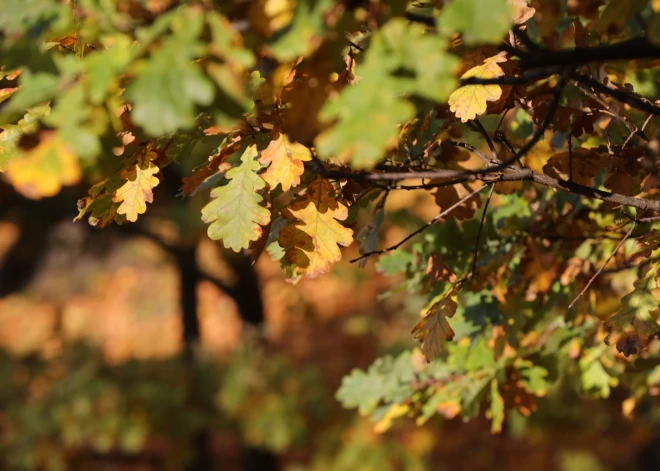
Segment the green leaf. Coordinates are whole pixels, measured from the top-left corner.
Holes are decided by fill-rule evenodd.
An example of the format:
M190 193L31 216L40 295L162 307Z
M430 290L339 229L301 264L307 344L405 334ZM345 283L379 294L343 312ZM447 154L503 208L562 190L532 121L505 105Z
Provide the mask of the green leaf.
M7 0L0 3L0 7L2 11L2 15L0 15L0 30L9 35L25 32L39 23L43 21L52 21L58 18L58 16L66 17L69 12L67 6L55 0L23 0L19 1Z
M378 359L365 371L357 369L352 370L351 374L343 378L341 386L336 394L336 398L346 408L358 408L360 415L367 415L373 412L382 400L388 403L401 403L413 393L409 383L415 378L410 352L404 352L395 359L389 355Z
M133 104L132 117L136 124L141 125L149 135L156 136L191 126L197 114L195 104L210 105L215 95L213 85L204 75L193 61L203 52L203 44L196 40L202 28L202 14L182 14L184 24L180 24L173 35L165 40L160 48L153 53L150 58L139 65L136 78L127 89L126 96Z
M211 193L213 200L202 209L202 220L211 224L208 229L208 234L211 239L223 241L224 246L237 252L248 247L251 241L257 240L262 234L262 227L270 223L270 211L260 205L264 198L256 191L266 188L266 183L256 172L260 169L260 165L256 159L257 155L256 145L252 145L246 149L241 158L241 164L227 172L226 177L229 182L225 185L215 188Z
M275 33L275 39L271 46L274 56L283 62L295 60L298 56L309 56L322 41L322 35L324 28L325 13L332 8L335 3L331 0L297 0L292 22L281 31Z
M493 379L491 382L490 399L490 407L489 411L491 420L491 433L498 433L502 431L502 426L504 419L504 400L499 391L497 379Z
M415 108L401 96L414 94L433 100L444 101L455 86L453 72L458 60L446 52L447 44L445 39L435 36L425 35L422 29L408 24L403 19L393 19L375 33L363 64L357 67L358 84L344 89L338 98L327 103L321 110L320 118L325 121L336 121L332 127L317 137L316 142L318 154L326 158L333 156L343 161L349 161L353 168L370 168L385 156L386 151L396 144L399 133L399 125L414 116ZM363 126L366 121L370 126Z
M86 83L88 88L90 101L94 104L98 104L102 103L110 87L118 88L119 84L119 80L118 76L129 63L132 57L131 45L130 38L124 35L118 34L113 36L103 38L103 42L105 50L91 53L85 57L83 67L86 74Z
M494 43L502 39L511 25L511 12L506 0L452 0L443 10L438 20L439 28L446 34L454 32L461 32L466 43L470 44L481 43Z
M376 266L377 266L378 271L390 276L405 272L408 266L413 261L413 256L411 253L401 250L397 250L381 256L380 257Z
M384 208L379 208L375 213L369 225L363 228L358 235L356 239L360 242L359 251L361 255L369 252L372 252L376 250L379 237L379 232L384 220ZM367 260L367 258L360 260L360 267L365 267Z
M580 360L579 364L581 372L581 382L583 390L592 394L597 397L605 398L609 397L611 386L616 386L618 382L617 378L611 376L604 368L600 360L600 356L602 352L602 348L598 347L587 350L584 355Z
M0 125L0 127L3 131L0 135L0 172L4 172L10 160L17 156L17 146L21 136L36 131L38 127L38 120L48 115L51 109L47 103L30 109L20 121L16 124Z
M5 116L11 113L22 112L32 107L51 99L57 92L59 88L60 81L58 77L50 73L42 72L32 74L25 70L20 77L20 88L12 97L2 111Z
M658 303L651 291L656 285L655 277L652 272L645 278L635 281L634 285L635 289L630 293L622 298L622 308L606 322L605 326L609 333L604 342L609 345L616 344L617 350L627 356L636 353L647 346L652 336L660 330L660 326L651 316L650 312L658 308Z

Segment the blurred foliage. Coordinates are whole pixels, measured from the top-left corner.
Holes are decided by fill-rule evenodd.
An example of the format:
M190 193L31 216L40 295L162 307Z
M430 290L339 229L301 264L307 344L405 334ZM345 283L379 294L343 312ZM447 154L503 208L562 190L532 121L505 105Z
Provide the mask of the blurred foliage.
M190 367L174 356L181 351L177 278L156 250L151 261L160 271L129 264L125 271L108 270L100 286L84 286L105 267L99 266L75 240L45 263L48 281L36 279L31 297L17 294L0 301L6 319L34 308L34 315L1 340L16 356L2 356L2 459L12 469L65 469L77 450L133 454L154 449L173 470L191 458L190 438L200 431L236 432L241 441L283 454L306 451L299 469L426 469L437 441L414 427L461 418L494 433L518 434L568 418L587 427L596 421L580 408L597 398L605 409L614 402L617 419L643 417L640 434L650 433L660 395L659 287L660 241L658 230L660 136L657 81L659 1L544 1L506 0L397 1L275 0L213 2L208 0L6 0L0 4L0 132L1 211L18 234L5 237L26 259L48 241L55 198L79 195L77 218L98 229L119 225L156 241L180 262L197 255L193 293L202 330L226 342ZM260 274L268 326L252 338L237 318L236 276L208 242L199 235L205 229L210 239L251 258ZM604 458L563 450L551 464L562 469L606 469L617 458L599 449ZM323 322L352 314L341 336L322 338ZM340 349L350 336L366 350L354 359ZM363 271L337 263L350 253ZM87 332L93 339L101 351L78 344ZM34 212L22 221L12 212L21 205ZM337 403L370 420L335 410ZM113 321L123 336L106 335ZM30 248L21 245L31 236L42 237ZM225 314L223 327L210 319ZM138 260L138 249L123 256Z

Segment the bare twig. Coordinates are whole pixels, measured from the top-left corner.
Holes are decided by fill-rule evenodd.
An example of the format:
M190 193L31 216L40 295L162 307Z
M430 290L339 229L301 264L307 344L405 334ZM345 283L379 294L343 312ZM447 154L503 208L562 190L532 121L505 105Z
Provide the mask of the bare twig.
M632 107L647 112L656 116L660 116L660 107L654 105L647 100L633 93L623 91L619 89L609 87L601 82L588 75L576 72L572 72L571 78L584 85L590 87L599 92L612 97L623 103L627 104Z
M456 208L486 188L489 185L484 185L479 188L460 200L456 203L445 210L425 224L407 236L399 242L385 249L368 252L357 258L349 261L354 263L363 259L364 258L392 251L397 249L406 242L416 235L422 232L439 220L450 213Z
M573 138L572 132L570 132L567 139L568 143L569 163L569 181L573 183L573 162L572 141L572 136Z
M479 120L476 118L472 121L474 124L474 130L479 133L483 136L491 152L492 158L492 162L499 162L496 149L492 139L488 133Z
M601 273L606 266L625 242L631 235L637 225L637 221L633 221L633 225L630 229L617 245L607 259L594 275L590 279L587 284L583 289L569 305L567 309L571 309L577 301L588 289L594 281Z
M473 277L476 273L476 268L478 257L478 253L481 233L484 225L489 204L493 194L495 186L496 185L492 183L491 188L485 203L481 218L476 240L473 257L472 266L467 278Z

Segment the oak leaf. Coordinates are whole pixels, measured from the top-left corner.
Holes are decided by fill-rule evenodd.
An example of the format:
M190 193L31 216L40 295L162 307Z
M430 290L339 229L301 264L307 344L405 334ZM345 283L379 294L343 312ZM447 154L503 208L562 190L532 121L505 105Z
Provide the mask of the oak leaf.
M261 205L263 197L257 192L265 188L266 182L256 173L260 168L257 158L256 146L252 145L246 148L241 158L241 164L225 173L229 183L215 188L209 195L214 199L202 209L202 220L211 224L208 229L208 236L214 240L222 240L224 246L237 252L242 249L247 249L251 242L260 238L263 231L261 226L265 226L270 222L271 216L270 211Z
M157 153L151 151L147 151L138 157L136 164L121 173L121 178L126 181L121 187L117 189L111 200L116 203L121 203L116 210L117 214L121 214L125 215L127 220L133 222L137 221L138 215L146 213L146 202L152 203L153 199L153 194L152 190L158 185L159 181L154 175L161 170L151 161L157 157Z
M413 337L422 343L421 350L428 362L431 362L435 356L440 354L443 349L443 342L446 340L452 340L455 334L448 322L447 319L453 317L456 312L457 306L456 302L452 297L452 291L439 301L432 305L423 319L419 321L412 331Z
M81 177L81 169L77 158L58 135L51 131L46 131L39 134L37 145L23 155L13 159L8 162L6 173L8 179L18 192L31 199L55 196L63 186L73 185L79 182Z
M20 139L23 135L35 132L39 126L39 119L49 115L51 109L49 104L44 104L29 109L22 119L15 124L4 124L0 125L0 163L0 172L4 172L7 168L8 163L19 155L18 144Z
M434 194L436 204L438 205L440 209L445 210L452 206L468 195L470 192L461 184L444 187L439 187ZM475 211L480 207L481 203L478 198L472 198L454 209L449 215L461 220L468 219L474 216Z
M349 246L353 241L353 231L343 226L338 222L347 219L348 213L347 207L332 197L335 190L331 183L322 179L318 179L311 183L305 195L282 211L282 216L290 222L280 230L279 239L280 246L285 250L284 261L293 266L294 275L305 275L309 278L314 278L321 274L328 272L332 263L337 262L342 258L339 246Z
M647 346L654 335L660 330L659 326L650 313L658 308L658 303L651 290L657 286L655 269L645 277L634 282L634 290L622 298L622 308L605 323L605 329L609 332L604 342L608 345L615 344L618 351L627 357L632 354L636 354Z
M603 160L599 157L598 152L592 149L580 148L572 150L572 159L568 152L559 153L551 157L543 168L544 173L552 177L564 180L571 180L575 183L587 186L593 185L594 179L598 174L603 165Z
M269 185L272 190L279 184L281 184L282 190L286 191L300 184L300 177L304 171L304 166L303 161L311 161L311 153L309 149L300 143L292 143L285 134L281 133L278 138L271 141L266 149L262 151L258 161L263 165L269 165L267 169L261 176Z
M493 84L489 85L467 85L459 88L450 95L448 102L450 106L450 110L463 122L473 119L477 116L485 113L487 108L487 102L494 102L500 99L502 93L502 89L500 85ZM504 75L504 70L497 64L506 61L506 53L502 52L485 60L483 64L472 68L462 75L461 79L473 77L484 79L496 78Z

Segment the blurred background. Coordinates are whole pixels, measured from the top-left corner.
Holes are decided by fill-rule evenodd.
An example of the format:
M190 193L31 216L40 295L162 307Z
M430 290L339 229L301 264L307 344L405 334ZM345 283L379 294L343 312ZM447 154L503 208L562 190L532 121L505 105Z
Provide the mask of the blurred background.
M383 434L354 411L344 411L334 397L343 377L355 367L365 368L378 356L414 347L410 333L425 299L401 290L383 294L402 280L379 272L371 260L364 269L346 262L355 253L347 252L331 274L292 285L266 251L256 262L227 252L209 240L196 216L202 200L174 198L167 184L159 186L152 206L140 223L95 230L84 222L73 222L76 200L85 194L86 188L69 188L53 198L36 201L21 199L7 185L0 186L0 470L281 470L285 471L436 470L553 470L566 471L659 469L656 426L642 414L630 421L620 409L626 394L614 392L609 400L591 401L567 392L543 400L554 403L527 418L514 412L507 417L503 434L492 435L486 417L469 422L436 418L421 427L405 417ZM402 238L401 220L426 220L438 211L429 197L410 192L388 199L388 220L397 221L397 227L385 228L383 244ZM163 177L164 183L181 181L167 169Z

